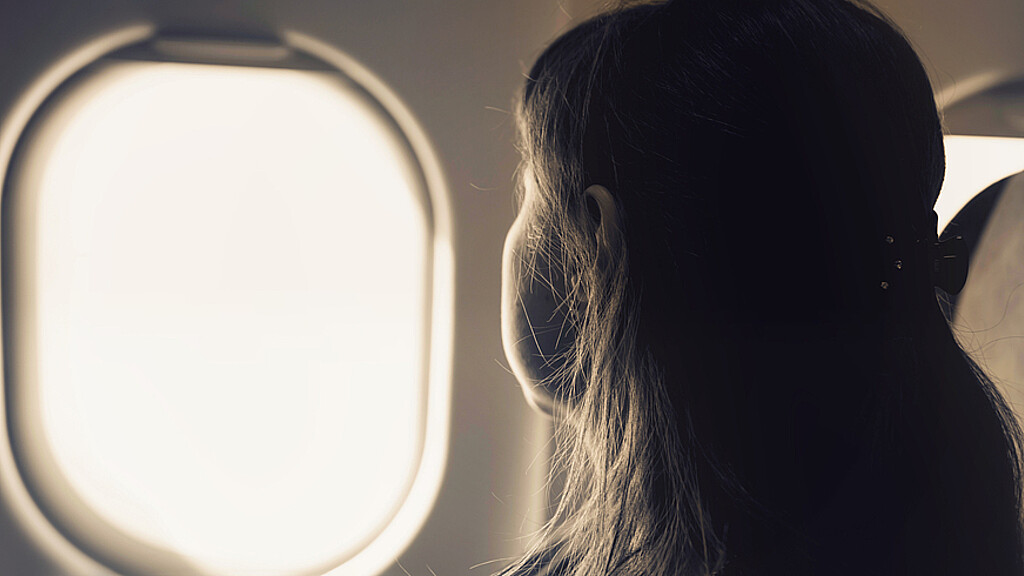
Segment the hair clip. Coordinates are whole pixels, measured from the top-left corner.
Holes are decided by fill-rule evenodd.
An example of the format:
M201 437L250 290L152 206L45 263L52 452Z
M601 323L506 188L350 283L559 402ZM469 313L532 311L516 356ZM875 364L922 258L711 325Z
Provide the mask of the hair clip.
M941 288L951 295L956 295L963 289L968 275L969 251L966 243L961 236L954 236L944 240L934 240L929 243L928 258L930 262L929 272L934 286ZM905 265L903 258L897 258L890 260L892 267L896 271L902 271ZM883 240L887 246L892 246L896 243L893 235L886 235ZM881 290L888 290L891 285L890 280L883 280L880 284Z
M934 285L944 290L951 295L956 295L962 290L967 280L969 264L969 250L966 243L961 236L954 236L944 240L940 240L933 243L930 250L931 268L931 274Z
M883 239L887 247L893 247L895 240L894 235L886 234ZM901 259L895 259L893 262L893 269L897 270L902 270L903 266L903 263ZM890 287L890 283L887 279L880 282L880 288L887 291Z

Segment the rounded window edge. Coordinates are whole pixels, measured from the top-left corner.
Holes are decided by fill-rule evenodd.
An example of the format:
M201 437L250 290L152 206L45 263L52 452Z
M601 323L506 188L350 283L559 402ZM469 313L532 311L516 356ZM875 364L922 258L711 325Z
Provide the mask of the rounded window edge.
M424 448L409 494L393 519L376 538L348 560L326 573L332 576L361 576L383 572L411 544L427 520L439 493L447 464L451 393L454 329L454 253L451 231L450 205L447 194L448 186L440 161L426 132L407 105L382 79L361 63L336 47L307 34L286 30L281 33L282 42L287 46L311 55L338 69L367 91L390 116L406 139L422 171L426 190L432 206L433 254L431 265L431 289L426 422Z
M428 235L433 241L427 250L428 298L425 307L427 320L424 424L422 449L406 492L389 519L365 544L325 572L332 575L377 573L383 571L414 540L434 506L446 466L450 411L454 292L454 276L447 185L438 158L428 137L404 102L380 78L349 55L324 42L297 32L284 32L278 45L270 41L262 45L230 41L221 44L227 51L210 55L212 59L226 59L228 65L262 65L288 51L299 56L298 62L323 62L326 70L338 72L379 107L384 119L394 125L395 135L404 140L422 182ZM19 466L12 440L10 390L5 379L10 370L4 369L4 381L0 381L0 422L4 436L0 446L0 497L18 525L45 554L60 564L68 573L115 574L115 570L129 567L120 562L116 569L99 560L107 556L77 546L53 523L33 496L33 490ZM83 45L43 72L15 103L0 126L0 190L7 191L17 147L38 111L70 80L97 62L139 46L152 45L173 37L160 34L152 25L138 25L107 34ZM276 67L303 69L307 66L286 62ZM231 61L255 56L260 62ZM171 49L181 49L183 44L171 44ZM3 359L10 361L6 346Z

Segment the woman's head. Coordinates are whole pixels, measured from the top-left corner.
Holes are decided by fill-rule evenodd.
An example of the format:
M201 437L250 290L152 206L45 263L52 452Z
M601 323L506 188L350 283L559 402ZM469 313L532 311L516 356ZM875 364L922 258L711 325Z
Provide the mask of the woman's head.
M551 553L584 572L601 570L593 558L629 573L701 573L720 568L735 548L760 559L757 529L772 530L803 558L834 541L809 542L807 531L842 513L866 524L872 520L856 516L856 497L873 499L870 510L899 501L902 488L885 486L904 474L896 453L876 450L900 431L897 382L926 380L928 370L914 368L929 330L946 330L934 297L927 249L936 233L930 213L945 173L941 129L927 76L908 42L876 12L844 0L683 0L612 10L569 31L545 50L531 71L519 107L522 209L506 243L503 317L506 351L523 385L541 405L549 392L559 417L567 490L546 543ZM993 424L1009 472L1004 424L997 413ZM881 485L866 494L840 484L854 477L861 486ZM881 528L871 542L899 539Z
M879 282L896 278L881 268L884 236L892 236L902 243L934 236L930 213L942 181L944 166L941 130L927 77L909 45L889 24L854 4L842 1L756 0L746 2L697 0L638 6L596 18L563 35L539 58L526 84L519 113L523 167L520 180L528 215L521 225L533 233L533 253L565 258L569 275L580 279L593 266L596 217L588 186L607 187L619 211L634 295L657 301L657 317L682 310L690 322L698 312L714 322L769 317L797 323L805 316L844 316L878 308L882 295Z

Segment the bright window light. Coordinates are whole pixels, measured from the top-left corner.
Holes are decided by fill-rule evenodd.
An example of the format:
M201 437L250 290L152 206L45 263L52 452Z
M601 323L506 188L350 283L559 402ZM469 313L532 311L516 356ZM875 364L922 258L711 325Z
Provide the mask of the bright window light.
M935 209L939 216L939 231L943 230L946 226L972 198L992 184L1009 176L1024 170L1024 139L1001 137L963 136L946 136L944 140L946 155L946 172L943 187L936 203Z
M217 574L282 574L328 569L358 551L385 526L400 507L417 472L424 439L430 294L431 223L421 176L403 140L368 98L334 75L310 70L111 60L81 79L30 128L3 222L13 284L15 375L9 386L30 386L39 413L34 415L50 460L92 514L144 545L177 554L199 570Z

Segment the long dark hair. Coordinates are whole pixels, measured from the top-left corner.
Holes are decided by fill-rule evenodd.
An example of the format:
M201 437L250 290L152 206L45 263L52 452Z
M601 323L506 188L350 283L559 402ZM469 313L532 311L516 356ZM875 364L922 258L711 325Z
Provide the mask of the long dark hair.
M1013 416L989 381L960 350L936 301L929 250L936 233L931 210L945 174L941 126L926 73L914 51L892 23L871 7L842 0L680 0L613 9L568 31L548 47L530 72L518 109L523 186L535 193L530 250L557 255L567 292L565 308L577 339L551 385L565 407L556 420L559 449L554 466L566 476L559 506L528 554L504 573L598 575L787 574L1022 574L1020 434ZM621 215L621 249L610 258L599 253L583 190L593 183L612 189Z

